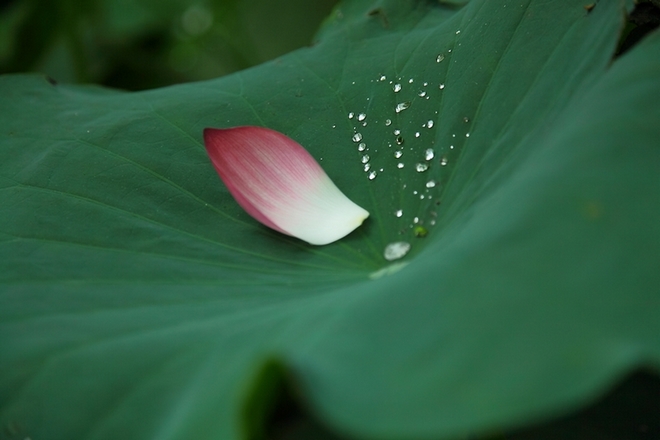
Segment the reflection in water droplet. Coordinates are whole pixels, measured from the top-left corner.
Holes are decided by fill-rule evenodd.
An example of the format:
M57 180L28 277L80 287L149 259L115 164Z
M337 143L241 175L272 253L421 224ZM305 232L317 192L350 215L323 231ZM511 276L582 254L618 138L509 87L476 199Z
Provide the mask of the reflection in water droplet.
M443 54L439 54L436 59L436 63L437 62L439 63L443 61L445 57L444 56Z
M428 231L425 227L421 226L416 226L413 231L414 235L417 237L421 238L425 237L428 233Z
M398 163L397 165L397 169L398 168L400 169L404 167L404 164L402 163Z
M368 162L370 158L369 155L365 155L367 154L363 155L361 159L362 163L366 163Z
M365 150L366 148L366 144L362 142L360 143L359 143L358 147L358 151L360 151L360 152Z
M434 153L433 149L426 149L425 154L425 160L429 161L429 160L433 159L434 155Z
M422 97L426 96L426 91L423 91L423 90L419 92L418 95L418 96Z
M445 88L445 84L444 83L439 85L439 89L441 90Z
M371 165L368 163L367 162L364 166L364 172L368 172L370 169Z
M395 150L394 157L396 158L400 158L402 156L403 152L399 150L397 150L396 152Z
M380 81L384 81L386 80L386 76L385 75L381 75L380 77Z
M441 158L440 165L442 166L446 166L448 164L448 160L446 156L444 156Z
M416 132L415 135L416 138L420 137L420 132Z
M354 113L352 112L351 111L348 115L348 118L351 119L354 117Z
M410 78L408 82L411 84L414 82L413 78Z
M415 167L416 171L419 172L424 172L428 169L428 165L424 163L417 163Z
M399 135L396 139L396 143L399 145L402 145L404 143L404 139L400 136Z
M366 118L366 114L364 113L360 113L357 118L359 120L357 121L362 121Z
M424 87L428 86L428 82L424 82L423 85Z
M368 178L369 180L373 180L375 179L377 175L375 171L371 171L373 172L369 173Z
M403 210L401 209L400 209L395 212L396 217L401 218L403 214Z
M431 180L427 182L426 185L427 188L432 188L436 186L436 184L434 180Z
M405 110L410 107L410 102L403 102L396 105L395 110L396 113L400 113L401 111Z
M393 132L394 135L397 136L401 134L399 133L401 133L399 129L395 129Z
M465 137L468 138L470 137L470 133L466 133Z
M392 121L390 119L386 119L385 121L385 125L387 126L391 125Z
M387 245L384 251L384 256L386 260L391 261L402 258L404 256L408 253L411 247L410 243L404 242L394 242Z
M352 138L353 142L360 142L362 140L362 136L361 133L355 133Z
M393 85L393 89L395 93L397 93L402 90L401 84L397 83Z
M434 124L434 121L433 120L429 120L427 123L427 127L430 128L432 128Z

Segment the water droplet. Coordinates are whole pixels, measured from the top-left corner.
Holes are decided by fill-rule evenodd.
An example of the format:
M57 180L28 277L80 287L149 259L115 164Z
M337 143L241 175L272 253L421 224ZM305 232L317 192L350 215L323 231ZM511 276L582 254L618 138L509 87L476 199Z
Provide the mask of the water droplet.
M361 133L355 133L352 138L353 142L358 143L356 142L360 142L362 140L362 136Z
M417 163L415 167L416 171L419 172L424 172L428 169L428 165L424 163Z
M442 166L446 166L448 164L448 160L446 156L443 156L440 161L440 165Z
M354 113L352 112L351 111L348 115L348 118L351 119L354 117Z
M363 168L364 168L364 172L368 172L369 171L371 167L369 163L368 163L366 164L365 164Z
M415 222L415 224L419 222L419 218L418 217L414 217L413 222L414 224Z
M425 237L428 233L428 231L425 227L421 226L416 226L413 230L414 235L417 237L421 238Z
M436 186L436 184L434 180L431 180L427 182L426 185L427 188L432 188Z
M396 139L396 143L399 145L402 145L404 143L404 139L400 136L399 135Z
M403 152L399 150L397 150L396 152L395 150L394 157L398 159L399 158L402 156Z
M358 151L364 151L366 148L366 144L362 142L363 143L359 143L358 147Z
M395 129L393 132L393 134L397 136L401 134L399 133L401 133L399 129Z
M470 133L466 133L465 136L467 138L471 137L470 136Z
M401 84L397 83L393 85L393 89L395 93L397 93L402 90Z
M400 209L395 212L396 217L401 218L403 214L403 210L401 209Z
M386 260L391 261L399 259L406 255L409 251L411 247L409 243L401 241L402 242L395 242L388 244L385 248L384 253L384 257Z
M386 80L386 76L385 75L381 75L380 77L380 81L384 81Z
M437 54L436 62L439 63L443 61L445 57L444 58L444 54L439 54L438 56Z
M395 108L395 112L398 113L410 107L410 102L404 102L397 104L397 106Z
M434 121L433 120L429 120L426 125L427 125L428 128L432 128L434 124Z
M422 90L418 93L418 96L423 97L427 96L426 95L426 91Z
M368 178L370 180L374 180L376 178L377 174L375 171L373 171L369 173Z
M416 132L415 135L416 138L420 137L420 132Z
M443 83L439 85L439 89L442 90L445 88L445 84Z
M469 122L469 118L468 117L464 117L463 120L466 124L467 123Z
M397 166L397 168L402 169L404 166L404 164L402 163L398 163Z
M428 82L424 82L423 85L424 87L428 86Z
M454 145L450 145L450 149L454 149Z
M366 114L364 113L360 113L357 118L359 122L360 121L364 121L365 117L366 119Z
M462 31L458 30L454 33L457 35L459 35L461 32Z
M411 84L414 82L413 78L410 78L408 82Z
M434 150L429 148L430 149L426 149L425 154L425 160L427 160L428 161L433 159L434 155Z
M362 126L365 127L367 126L367 122L365 122L367 121L363 122Z
M390 119L386 119L385 121L385 125L387 126L391 125L392 121Z
M366 163L369 162L370 157L368 157L370 156L365 154L365 155L362 156L361 161L362 163Z

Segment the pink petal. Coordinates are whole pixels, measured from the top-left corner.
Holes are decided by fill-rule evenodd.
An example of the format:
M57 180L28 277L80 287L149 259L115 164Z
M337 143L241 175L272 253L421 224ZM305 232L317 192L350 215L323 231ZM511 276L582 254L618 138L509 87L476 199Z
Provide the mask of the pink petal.
M258 221L275 230L301 239L311 244L319 245L331 243L345 236L361 225L370 214L351 201L338 189L311 155L299 144L281 133L262 127L245 126L227 129L204 129L205 146L212 162L221 178L239 205Z

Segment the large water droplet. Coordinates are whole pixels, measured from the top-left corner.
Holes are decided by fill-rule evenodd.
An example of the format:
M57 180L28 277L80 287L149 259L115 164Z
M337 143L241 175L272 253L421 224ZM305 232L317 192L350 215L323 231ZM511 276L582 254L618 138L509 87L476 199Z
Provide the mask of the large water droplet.
M400 209L395 212L396 217L401 218L403 214L403 210L401 209Z
M390 119L386 119L385 121L385 125L387 126L391 125L392 121Z
M366 114L364 113L360 113L357 118L359 122L360 121L364 121L365 117L366 119Z
M362 139L362 137L361 133L355 133L352 138L353 142L359 143Z
M434 150L429 148L430 149L426 149L425 154L425 160L429 161L429 160L433 159L434 155Z
M351 119L354 117L354 113L352 112L351 111L348 115L348 118Z
M369 155L365 155L367 154L363 155L361 159L362 163L366 163L368 162L370 158Z
M358 151L362 152L363 151L366 149L366 144L362 142L360 143L359 143L358 147Z
M370 180L374 180L375 179L377 175L376 171L371 171L368 176L369 181Z
M365 163L367 164L364 164L364 172L368 172L370 170L371 166L369 163Z
M397 83L393 85L393 89L395 93L397 93L402 90L401 84Z
M445 57L444 54L438 54L436 58L436 62L439 63L443 61Z
M387 245L384 251L384 256L386 260L391 261L402 258L404 256L408 253L411 247L409 243L401 241L402 242L394 242Z
M420 132L416 132L415 135L416 138L420 137Z
M425 172L428 168L428 164L422 163L417 163L415 166L416 171L419 172Z
M396 105L395 110L396 113L400 113L401 111L405 110L410 107L411 102L403 102Z
M427 188L432 188L436 186L436 184L434 180L431 180L427 182L426 185Z
M427 127L430 128L432 128L434 124L434 121L433 120L429 120L427 123Z

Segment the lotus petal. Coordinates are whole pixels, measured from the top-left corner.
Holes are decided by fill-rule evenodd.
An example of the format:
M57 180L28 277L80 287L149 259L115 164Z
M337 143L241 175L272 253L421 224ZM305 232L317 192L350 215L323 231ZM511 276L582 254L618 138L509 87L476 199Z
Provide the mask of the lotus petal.
M239 205L258 221L271 228L285 234L296 237L314 245L328 244L345 236L361 225L370 214L348 199L334 184L313 157L299 144L283 134L263 127L245 126L226 129L204 129L204 140L208 154L220 177Z

